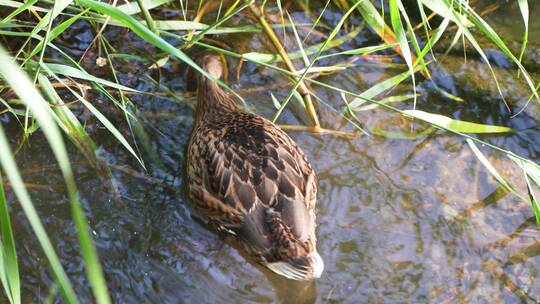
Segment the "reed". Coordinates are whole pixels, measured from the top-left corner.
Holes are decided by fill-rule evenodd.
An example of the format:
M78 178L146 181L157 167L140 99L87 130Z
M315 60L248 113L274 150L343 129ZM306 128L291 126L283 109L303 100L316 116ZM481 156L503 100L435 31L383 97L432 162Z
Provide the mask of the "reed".
M400 0L371 1L365 0L336 0L323 2L304 0L298 4L311 19L309 23L299 23L288 13L286 1L205 1L140 0L118 5L92 0L42 0L16 1L0 0L0 11L8 12L0 21L0 96L3 113L10 113L18 122L26 139L37 130L43 132L63 174L87 276L97 303L110 303L110 297L85 215L77 196L77 189L64 141L66 137L97 170L109 177L110 169L94 156L97 144L85 129L85 123L69 103L90 112L124 148L145 168L143 154L152 154L145 130L137 120L136 109L129 96L135 94L148 94L120 83L114 63L115 59L144 61L159 69L160 63L172 60L181 62L214 81L237 97L242 98L228 86L205 72L186 51L194 47L201 48L249 62L278 73L291 84L289 93L282 101L272 95L267 98L276 106L274 121L278 121L282 112L293 100L305 111L306 126L290 126L292 130L343 135L340 131L325 129L320 111L325 108L349 121L352 127L368 135L382 135L362 128L356 114L381 108L429 125L431 130L439 129L462 137L482 164L506 190L530 202L540 228L540 204L534 193L540 188L540 167L532 161L482 139L477 134L518 132L508 127L463 121L437 113L429 113L416 108L418 79L431 79L430 64L438 59L433 53L441 53L441 41L452 41L443 53L447 53L462 41L486 63L502 99L506 103L497 75L486 53L486 45L497 48L516 69L516 81L524 81L530 90L528 107L540 107L539 87L523 63L526 58L529 28L529 8L527 0L516 1L524 22L522 44L519 49L513 49L484 18L483 13L475 9L473 0L417 0L415 5L422 21L418 24L409 16L409 8ZM78 298L66 274L28 193L3 129L0 124L0 160L3 178L8 180L46 256L62 299L67 303L78 303ZM317 76L339 73L353 66L352 62L357 58L392 53L400 58L400 63L386 63L396 69L396 74L363 91L354 91L329 84ZM15 244L9 214L9 206L0 181L0 277L7 299L12 303L21 303L20 284ZM92 46L103 50L102 63L113 77L107 78L94 75L79 64L80 60L62 50L58 37L80 21L89 22L96 32ZM157 50L151 60L137 54L123 54L114 49L103 33L110 27L123 27ZM528 193L521 193L492 166L477 145L498 151L522 169ZM217 44L212 35L246 35L255 33L272 46L263 52L240 50ZM86 94L89 89L99 92L122 114L131 132L123 134ZM371 45L363 45L353 49L344 49L360 32L368 30L373 32L381 38ZM316 92L319 87L341 94L344 102L342 108L332 107ZM168 8L183 11L184 20L160 20L154 12ZM335 25L326 24L322 16L330 10L343 12ZM464 102L462 98L436 87L451 102ZM396 86L408 86L412 94L392 94ZM163 88L164 92L181 101L169 88ZM305 37L300 34L300 28L309 30ZM213 14L214 18L205 18L204 14ZM9 44L16 39L20 42L13 46ZM284 39L294 42L292 47Z

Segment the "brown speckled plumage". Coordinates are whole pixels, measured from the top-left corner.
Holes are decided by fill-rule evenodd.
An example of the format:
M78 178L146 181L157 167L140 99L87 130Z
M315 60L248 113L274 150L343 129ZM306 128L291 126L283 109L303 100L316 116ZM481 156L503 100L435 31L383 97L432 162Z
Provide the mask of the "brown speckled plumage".
M322 261L316 251L315 222L315 205L317 189L315 174L303 152L288 135L271 122L259 116L245 111L237 105L235 101L215 83L202 76L198 76L198 102L196 112L195 126L189 142L187 163L188 177L188 192L198 211L212 223L236 235L248 251L260 262L276 272L294 279L309 279L320 276L322 269ZM222 72L219 57L207 54L200 61L201 66L216 78L220 78Z

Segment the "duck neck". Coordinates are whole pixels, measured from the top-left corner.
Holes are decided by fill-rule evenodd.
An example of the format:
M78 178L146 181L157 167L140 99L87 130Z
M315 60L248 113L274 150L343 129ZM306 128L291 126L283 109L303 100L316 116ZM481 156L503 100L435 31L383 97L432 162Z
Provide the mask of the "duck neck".
M215 117L218 117L228 112L238 111L240 108L230 95L222 89L213 81L203 76L199 78L198 93L198 100L196 108L196 112L197 122Z

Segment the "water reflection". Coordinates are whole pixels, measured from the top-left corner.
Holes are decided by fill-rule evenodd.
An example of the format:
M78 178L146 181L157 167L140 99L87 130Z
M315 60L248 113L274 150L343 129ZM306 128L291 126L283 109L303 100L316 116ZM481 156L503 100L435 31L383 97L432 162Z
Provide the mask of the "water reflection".
M317 299L317 290L316 281L297 281L288 279L276 274L265 267L257 263L250 257L248 253L242 250L240 243L232 237L223 234L222 237L228 245L236 249L241 256L265 276L275 293L276 299L281 303L291 304L296 303L304 304L315 303Z

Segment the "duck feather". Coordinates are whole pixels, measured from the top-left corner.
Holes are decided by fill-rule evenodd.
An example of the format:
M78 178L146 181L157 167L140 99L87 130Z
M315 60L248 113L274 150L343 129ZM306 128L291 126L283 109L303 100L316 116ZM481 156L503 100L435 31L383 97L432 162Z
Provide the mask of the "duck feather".
M248 112L239 107L232 97L213 82L199 75L198 97L195 124L188 146L187 168L188 172L188 192L199 212L212 222L237 235L243 242L246 248L260 259L261 263L283 263L313 254L315 250L315 204L317 191L316 176L306 156L288 135L267 119ZM217 78L222 74L214 56L202 60L203 67ZM295 272L288 270L295 277L302 273L307 274L311 272L303 268ZM286 269L282 264L273 264L275 269Z

